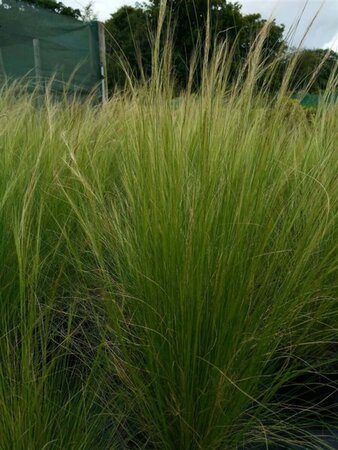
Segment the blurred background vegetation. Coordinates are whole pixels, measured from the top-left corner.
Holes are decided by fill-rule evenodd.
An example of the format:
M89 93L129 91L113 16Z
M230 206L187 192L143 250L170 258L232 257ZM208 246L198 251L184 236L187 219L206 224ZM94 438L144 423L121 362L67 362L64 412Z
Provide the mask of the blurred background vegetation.
M166 16L167 34L172 41L172 74L178 91L186 89L192 58L194 58L197 69L202 65L208 17L208 8L210 4L210 47L208 51L211 55L215 46L226 42L233 50L231 71L229 75L230 79L236 79L241 63L245 61L251 45L266 22L259 14L242 14L240 3L221 0L168 0L168 12ZM105 22L107 49L108 82L111 91L122 88L126 82L126 70L134 81L143 81L150 78L152 67L152 48L159 15L160 0L152 0L146 3L138 3L134 6L122 6ZM338 61L338 56L336 52L323 49L290 48L285 37L284 26L275 22L271 23L268 37L265 41L262 54L265 58L264 63L268 64L278 55L279 65L274 72L274 82L270 84L270 89L278 91L287 67L293 56L297 53L297 64L290 82L290 89L296 92L301 92L305 90L308 94L317 95L326 88L330 75ZM89 3L82 10L74 9L54 0L26 0L29 2L49 9L56 13L73 17L79 20L87 20L96 19L93 4ZM305 101L303 95L302 100L305 106L316 106L319 97L307 97ZM194 70L193 89L200 87L200 70ZM164 36L161 44L163 49L167 40Z

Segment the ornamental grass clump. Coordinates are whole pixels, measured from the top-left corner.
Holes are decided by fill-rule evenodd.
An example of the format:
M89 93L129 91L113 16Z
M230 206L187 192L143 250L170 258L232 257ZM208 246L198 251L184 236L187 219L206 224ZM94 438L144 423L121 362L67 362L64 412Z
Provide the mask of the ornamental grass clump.
M55 103L48 95L37 109L34 94L13 95L16 87L3 89L0 101L0 149L1 153L0 200L1 257L0 372L0 449L122 449L126 448L204 450L247 448L280 444L285 448L306 443L306 448L326 448L310 431L314 428L329 428L331 418L323 414L328 407L315 387L337 389L337 336L338 190L337 177L338 105L322 103L310 121L305 115L294 114L285 100L285 85L275 97L268 94L267 84L272 75L260 67L258 41L239 82L227 83L227 49L222 46L204 66L201 92L186 91L174 102L168 64L158 63L151 82L116 94L102 107L76 102ZM304 399L300 378L313 392ZM335 90L337 80L333 75L328 90Z

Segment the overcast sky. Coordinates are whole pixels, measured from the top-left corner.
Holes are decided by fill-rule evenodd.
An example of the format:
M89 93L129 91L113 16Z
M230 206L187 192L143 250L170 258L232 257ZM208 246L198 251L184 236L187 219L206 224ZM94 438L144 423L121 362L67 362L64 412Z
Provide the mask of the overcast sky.
M306 29L318 11L320 10L319 14L307 35L304 41L304 46L311 48L323 48L332 47L338 52L338 0L309 0L297 29L293 36L291 44L297 45L303 36ZM242 12L247 14L252 13L259 13L265 18L275 17L277 22L285 25L287 31L297 22L305 5L306 0L238 0L243 5ZM94 0L94 9L98 16L99 20L103 21L109 18L111 13L115 12L119 7L125 4L133 5L136 2L132 0ZM64 0L63 3L78 9L89 2L85 0Z

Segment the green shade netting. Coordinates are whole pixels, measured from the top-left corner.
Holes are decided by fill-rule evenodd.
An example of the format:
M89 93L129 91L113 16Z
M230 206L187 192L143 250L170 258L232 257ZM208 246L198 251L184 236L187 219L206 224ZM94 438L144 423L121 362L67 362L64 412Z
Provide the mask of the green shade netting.
M34 86L39 79L39 83L45 83L53 79L52 86L53 91L63 91L65 86L71 91L86 95L96 89L98 93L101 77L98 26L97 22L84 23L71 17L64 16L42 8L17 0L0 0L0 78L9 80L23 78ZM35 51L33 43L35 39Z

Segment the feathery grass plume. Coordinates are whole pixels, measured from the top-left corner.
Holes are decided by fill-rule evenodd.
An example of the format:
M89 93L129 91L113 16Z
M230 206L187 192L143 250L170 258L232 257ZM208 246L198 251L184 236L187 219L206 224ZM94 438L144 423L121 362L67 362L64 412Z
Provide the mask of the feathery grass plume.
M324 100L311 120L284 101L286 81L277 96L269 96L267 87L274 64L265 72L261 48L268 31L268 23L254 44L239 81L232 86L228 80L232 49L222 43L204 60L201 92L187 91L174 103L169 61L160 58L158 47L154 54L154 77L150 82L116 94L101 108L65 98L59 104L49 95L39 108L35 107L35 94L17 94L17 88L6 87L0 95L0 149L1 155L0 202L1 258L0 285L0 431L2 448L123 449L235 449L257 444L290 446L304 443L307 449L326 448L311 432L311 428L328 427L337 414L325 415L337 386L337 275L338 263L337 106ZM333 73L325 97L337 89L337 73ZM311 395L299 384L302 379ZM260 90L258 80L265 80Z

